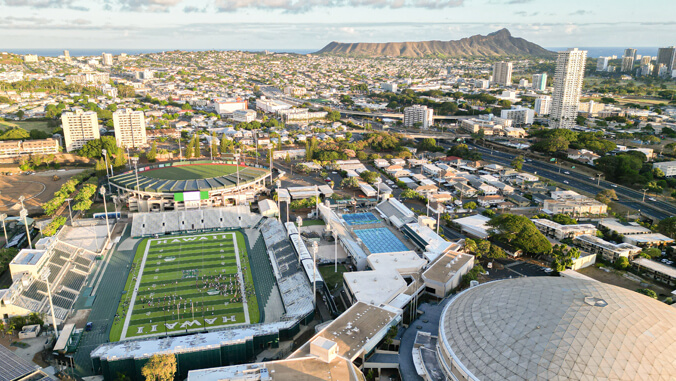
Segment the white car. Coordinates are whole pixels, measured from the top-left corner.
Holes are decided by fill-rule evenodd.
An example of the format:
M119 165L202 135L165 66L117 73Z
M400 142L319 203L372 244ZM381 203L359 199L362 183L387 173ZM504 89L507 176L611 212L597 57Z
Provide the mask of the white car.
M567 180L562 181L566 184L569 184L569 181Z
M570 172L566 171L565 170L564 174L569 175L570 175Z
M657 200L653 197L652 197L647 198L651 201L656 202Z
M553 269L549 268L545 268L544 271L545 273L549 273L553 272Z
M611 184L612 187L617 188L617 185L615 184Z

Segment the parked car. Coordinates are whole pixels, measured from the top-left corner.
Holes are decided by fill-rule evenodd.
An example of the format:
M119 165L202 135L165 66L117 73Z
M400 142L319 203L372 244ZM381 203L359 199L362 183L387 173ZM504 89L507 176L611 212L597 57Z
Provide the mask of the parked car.
M567 180L562 181L566 184L569 184L569 181Z
M658 200L653 197L649 197L649 200L655 202Z
M566 171L565 170L564 174L569 175L570 175L570 172Z
M85 327L85 331L91 331L93 327L93 323L91 322L87 322Z

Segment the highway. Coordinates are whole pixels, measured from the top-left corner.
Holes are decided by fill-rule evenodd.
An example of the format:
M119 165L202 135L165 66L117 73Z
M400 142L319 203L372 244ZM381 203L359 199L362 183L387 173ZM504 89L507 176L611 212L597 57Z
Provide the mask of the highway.
M523 168L526 172L536 174L544 178L561 183L568 180L568 184L571 188L594 194L606 189L614 189L619 199L617 202L635 210L639 210L644 214L659 219L663 219L676 215L676 206L662 201L652 202L646 203L642 201L643 197L643 193L625 187L605 180L598 181L592 179L587 175L568 169L559 167L549 163L534 160L524 163ZM515 155L503 152L497 151L474 145L470 145L475 149L480 152L485 160L494 162L511 168L511 162Z

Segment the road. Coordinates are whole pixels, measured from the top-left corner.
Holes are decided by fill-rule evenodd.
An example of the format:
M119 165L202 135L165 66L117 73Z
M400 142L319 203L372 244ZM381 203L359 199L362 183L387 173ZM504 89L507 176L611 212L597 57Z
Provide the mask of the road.
M676 215L676 206L662 201L653 202L647 203L643 202L643 193L605 180L598 181L590 179L589 175L583 174L570 169L561 169L557 166L549 163L534 160L529 162L524 163L523 168L526 172L533 173L547 179L562 183L568 181L567 185L572 188L593 194L596 194L602 190L611 189L615 190L619 199L617 202L630 208L636 210L640 210L642 213L658 219L663 219ZM470 145L475 149L480 152L485 160L493 162L509 167L511 166L511 162L515 155L503 152L497 151L474 145Z

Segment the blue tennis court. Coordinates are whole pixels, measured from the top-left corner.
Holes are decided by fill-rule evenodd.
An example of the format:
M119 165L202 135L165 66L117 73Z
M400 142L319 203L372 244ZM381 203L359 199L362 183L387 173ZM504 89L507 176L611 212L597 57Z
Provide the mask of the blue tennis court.
M348 225L360 225L377 223L381 221L373 214L369 212L361 213L346 214L342 215L343 218Z
M354 232L363 242L371 253L382 253L408 251L409 249L387 228L374 228L370 229L366 229L354 230Z

